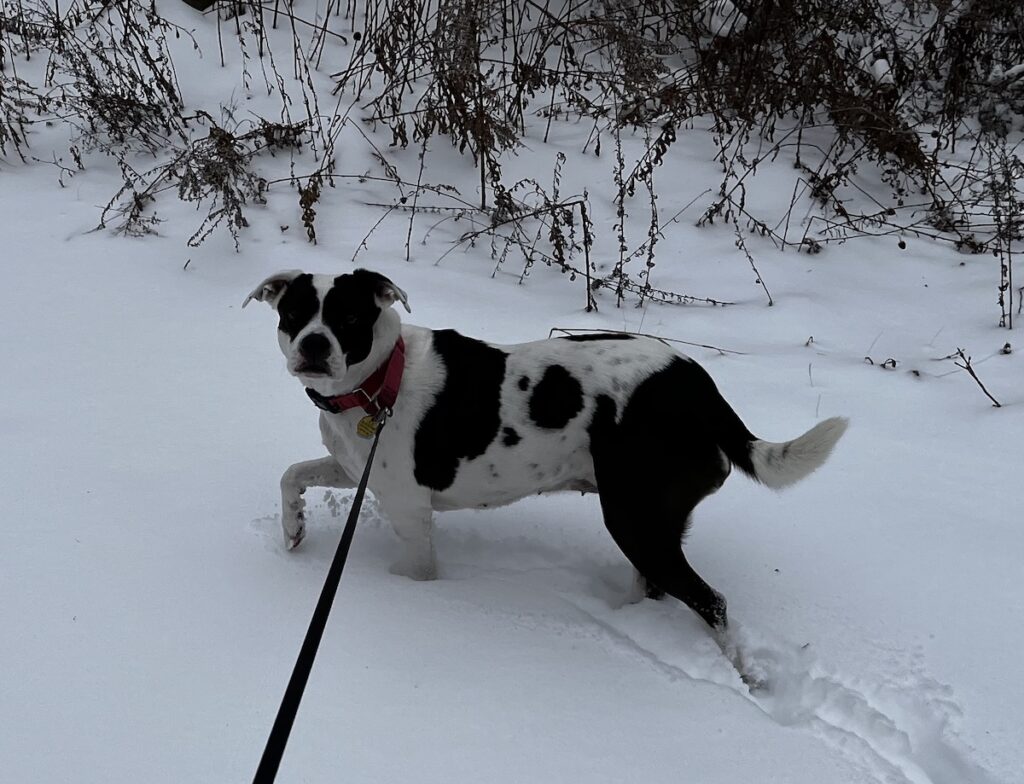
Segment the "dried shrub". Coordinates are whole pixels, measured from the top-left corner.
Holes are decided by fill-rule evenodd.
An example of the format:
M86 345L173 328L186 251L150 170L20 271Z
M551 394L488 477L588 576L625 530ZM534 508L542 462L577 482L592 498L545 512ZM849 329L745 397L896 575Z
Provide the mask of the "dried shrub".
M614 290L617 302L693 299L656 291L652 281L658 242L683 211L666 221L658 211L656 174L681 134L709 126L722 174L719 186L702 203L698 226L726 222L771 303L757 268L750 236L808 253L862 236L924 237L973 253L992 252L1000 259L1001 323L1012 325L1012 265L1020 228L1015 212L1022 201L1018 146L1024 123L1024 5L1003 0L870 0L858 3L809 0L600 0L591 4L557 0L329 0L327 4L219 0L204 19L216 27L223 65L226 46L237 45L246 89L261 79L268 94L280 97L279 128L316 156L314 171L289 177L309 240L315 241L321 194L337 178L334 145L350 115L386 131L394 146L419 148L419 173L409 178L364 134L398 195L381 216L408 211L410 237L416 214L446 213L438 223L466 219L474 227L458 236L468 244L488 233L497 261L517 248L528 267L537 260L588 277L588 307L596 289ZM172 161L157 165L183 198L208 204L208 218L191 241L201 241L210 226L226 225L235 236L244 223L242 206L262 199L260 175L251 169L257 141L228 123L204 125L209 137L196 138L185 118L167 43L183 33L160 16L154 1L102 0L0 0L0 152L23 154L34 121L61 119L78 129L77 149L117 155L127 180L121 203L130 226L145 228L156 195L166 189L128 165L128 151L172 152ZM507 183L503 168L528 133L537 131L539 116L546 140L555 121L585 122L592 129L584 150L600 155L610 139L615 148L610 175L618 258L608 271L577 260L586 250L586 198L558 196L559 163L549 192L532 179ZM438 137L471 158L479 173L479 197L453 204L421 202L425 160ZM794 181L789 209L763 216L754 208L757 169L779 159L793 163ZM338 96L353 99L348 111L321 112L312 72L323 61L329 40L348 47L348 63L333 68ZM19 77L14 65L41 55L47 60L43 84ZM646 231L638 233L633 201L645 199ZM433 192L450 199L440 183Z
M268 181L253 168L253 161L260 153L293 147L301 143L305 130L302 125L284 125L261 120L244 132L237 125L232 131L220 126L206 112L192 118L208 127L208 136L193 141L177 151L170 161L140 173L121 163L125 184L103 210L99 228L110 228L130 236L139 236L154 232L160 220L151 210L159 194L174 190L180 200L204 206L207 213L188 241L193 246L200 244L217 228L223 225L229 232L238 248L240 231L249 225L243 210L248 204L264 204Z
M367 120L389 127L395 145L421 144L439 133L473 156L481 172L481 206L501 193L500 156L516 149L531 112L547 118L585 119L594 123L593 150L600 153L602 134L615 137L619 254L616 276L635 251L627 239L624 202L641 189L651 201L657 193L652 176L681 131L710 118L724 178L701 223L710 224L720 217L733 225L741 252L754 263L742 237L753 232L781 246L817 253L826 243L881 233L934 237L974 252L992 250L996 241L981 150L1024 126L1024 5L996 0L871 0L865 3L836 3L831 0L744 2L725 0L609 0L594 4L500 0L389 0L350 9L360 35L347 68L335 74L339 90L351 90L367 106ZM782 155L793 161L799 173L789 211L778 222L749 212L747 190L759 165ZM632 168L621 159L620 131L638 128L651 142ZM793 209L808 199L818 206L816 219L794 235ZM643 247L649 249L661 232L654 210Z

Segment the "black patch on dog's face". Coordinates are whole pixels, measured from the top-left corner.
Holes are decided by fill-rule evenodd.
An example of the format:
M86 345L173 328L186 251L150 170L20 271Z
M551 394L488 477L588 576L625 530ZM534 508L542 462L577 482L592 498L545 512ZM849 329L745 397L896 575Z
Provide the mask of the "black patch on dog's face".
M526 376L522 376L518 382L518 386L520 390L524 391L528 390L530 383L530 379Z
M543 376L536 385L529 401L529 417L539 427L547 429L559 429L564 427L583 409L583 395L581 383L561 365L549 365Z
M312 282L312 275L307 273L298 276L287 286L277 305L277 309L279 317L279 330L286 333L292 341L317 313L320 305L317 292Z
M381 280L387 280L378 274L360 269L353 273L338 276L324 299L322 320L338 340L348 366L358 364L369 355L373 339L373 328L381 312L376 299Z
M502 443L508 447L513 447L521 441L521 438L517 432L511 427L505 427L503 430L503 436Z
M585 334L581 334L561 336L561 339L578 342L610 340L630 340L635 339L633 335L621 333L589 333Z
M433 348L441 358L446 372L444 384L417 428L414 444L414 477L419 484L441 492L453 484L461 458L471 460L483 454L496 437L501 426L500 413L501 386L504 380L507 354L480 341L465 337L451 330L433 332Z

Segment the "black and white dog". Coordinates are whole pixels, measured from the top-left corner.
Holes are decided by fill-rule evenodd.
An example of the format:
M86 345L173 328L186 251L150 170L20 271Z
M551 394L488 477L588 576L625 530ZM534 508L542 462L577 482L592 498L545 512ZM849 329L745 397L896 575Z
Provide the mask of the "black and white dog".
M568 490L598 493L606 527L637 572L636 588L651 595L666 592L693 608L722 638L727 623L725 599L697 575L680 548L695 505L722 486L733 465L770 488L784 488L822 466L848 424L844 418L827 419L792 441L777 444L755 438L720 394L710 376L697 364L660 341L617 333L580 335L509 346L492 345L449 331L402 324L393 303L408 307L406 294L386 277L368 270L334 276L287 271L265 279L247 298L269 303L280 315L278 338L289 368L321 409L320 428L329 456L291 466L282 477L282 522L287 546L294 549L304 537L303 492L310 486L352 488L363 471L374 429L367 415L386 407L394 411L379 446L369 485L405 547L392 571L423 581L437 574L431 531L434 511L501 506L532 494Z

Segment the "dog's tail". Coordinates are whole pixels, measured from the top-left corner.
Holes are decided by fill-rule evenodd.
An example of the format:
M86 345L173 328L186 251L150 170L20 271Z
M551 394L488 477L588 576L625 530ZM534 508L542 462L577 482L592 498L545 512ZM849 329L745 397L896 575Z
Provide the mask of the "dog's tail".
M723 402L728 412L725 417L726 425L718 443L729 459L748 476L773 489L781 489L796 483L810 474L825 463L836 443L848 427L848 419L841 417L833 417L820 422L802 435L788 442L778 443L761 440L752 435L728 404Z

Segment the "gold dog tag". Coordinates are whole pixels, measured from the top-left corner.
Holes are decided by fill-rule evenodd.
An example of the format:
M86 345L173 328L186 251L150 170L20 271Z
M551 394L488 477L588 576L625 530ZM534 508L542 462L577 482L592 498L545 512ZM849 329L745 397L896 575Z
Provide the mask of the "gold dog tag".
M357 424L356 431L359 436L368 439L373 437L376 432L378 426L373 417L367 415L360 419Z

